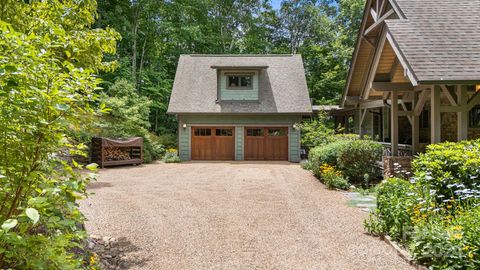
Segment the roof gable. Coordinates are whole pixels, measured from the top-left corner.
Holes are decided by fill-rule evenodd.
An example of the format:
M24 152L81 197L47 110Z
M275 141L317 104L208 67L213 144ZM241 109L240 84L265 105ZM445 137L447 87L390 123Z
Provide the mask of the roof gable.
M303 67L303 63L300 55L268 55L262 56L240 55L182 55L179 60L169 105L168 112L172 114L193 113L222 113L231 114L240 113L244 114L257 113L294 113L303 114L311 112L311 106ZM236 101L218 101L218 70L235 68L244 69L251 69L253 66L259 69L259 100L246 102Z
M368 0L366 6L363 20L352 62L343 98L342 105L354 97L368 98L370 94L371 84L376 75L390 75L390 80L400 82L411 82L413 86L426 83L445 81L480 81L480 26L473 15L480 13L480 0ZM386 69L391 69L389 74L384 74ZM394 54L386 53L393 48Z
M480 11L480 0L421 0L396 0L406 17L406 20L386 20L388 31L410 65L419 82L452 81L480 81L480 25L476 16Z

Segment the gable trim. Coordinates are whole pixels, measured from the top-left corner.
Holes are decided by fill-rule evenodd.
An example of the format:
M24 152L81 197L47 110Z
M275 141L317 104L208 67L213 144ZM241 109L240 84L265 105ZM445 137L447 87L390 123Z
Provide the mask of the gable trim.
M340 107L344 107L345 105L347 95L351 82L354 70L357 60L361 45L362 41L363 33L364 33L368 17L370 13L370 7L372 3L372 0L367 0L364 10L364 15L362 20L361 27L358 33L354 52L353 53L349 71L347 78L347 80L343 94L341 102Z
M385 28L384 28L381 33L376 47L374 52L374 56L370 65L369 66L365 83L363 86L363 88L360 96L364 99L369 95L371 87L371 85L375 77L376 70L377 70L386 41L386 36L387 32Z
M399 47L397 43L391 34L390 31L387 31L386 38L387 38L402 66L406 72L406 74L413 86L417 86L419 83L418 84L418 79L409 63Z

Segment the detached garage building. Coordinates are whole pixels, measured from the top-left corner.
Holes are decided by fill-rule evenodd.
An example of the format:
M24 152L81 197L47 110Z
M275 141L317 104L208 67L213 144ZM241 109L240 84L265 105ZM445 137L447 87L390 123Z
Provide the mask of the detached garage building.
M181 55L178 66L169 106L168 113L177 115L178 123L179 155L182 160L282 160L294 162L300 161L300 131L296 129L295 124L301 122L302 117L312 113L301 55Z

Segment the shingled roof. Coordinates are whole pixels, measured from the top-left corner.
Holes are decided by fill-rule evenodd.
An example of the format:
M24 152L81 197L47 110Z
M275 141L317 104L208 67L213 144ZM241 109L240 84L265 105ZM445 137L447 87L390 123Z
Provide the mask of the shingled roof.
M196 113L221 114L219 113L234 114L238 113L247 114L269 113L302 114L311 114L311 107L301 55L182 55L179 60L168 111L171 114ZM259 78L259 100L254 102L226 102L217 100L217 68L256 68L260 69Z
M418 82L441 81L471 81L480 79L480 24L477 16L480 14L480 0L395 0L405 19L386 20L388 30L416 77Z

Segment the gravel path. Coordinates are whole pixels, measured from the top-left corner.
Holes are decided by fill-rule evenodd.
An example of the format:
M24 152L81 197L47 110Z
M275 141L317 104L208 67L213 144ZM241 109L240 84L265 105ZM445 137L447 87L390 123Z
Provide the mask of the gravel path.
M339 192L329 191L309 173L296 164L282 163L251 163L243 162L221 163L193 163L157 164L101 170L99 181L91 184L90 191L96 193L81 203L81 208L89 220L86 225L91 234L116 238L123 245L122 252L123 268L136 269L363 269L411 269L388 245L376 238L365 235L362 223L367 214L359 209L347 206L346 197Z

